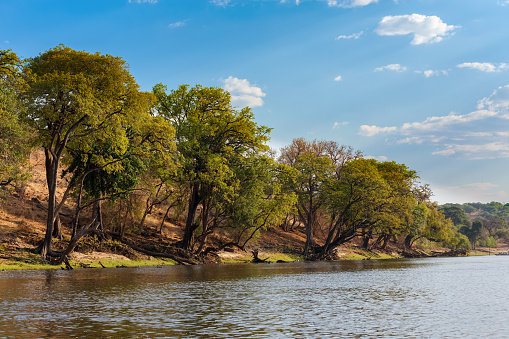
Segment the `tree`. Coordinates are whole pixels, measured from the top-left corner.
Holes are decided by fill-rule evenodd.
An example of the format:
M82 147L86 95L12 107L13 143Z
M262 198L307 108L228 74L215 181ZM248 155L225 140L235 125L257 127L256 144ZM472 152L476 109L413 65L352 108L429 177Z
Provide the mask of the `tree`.
M490 236L494 236L498 230L507 228L507 221L503 218L499 216L492 216L483 220L483 224L484 228L488 231Z
M93 140L111 140L111 147L120 155L128 149L128 139L125 129L120 127L131 117L136 115L140 96L136 82L129 72L127 64L120 58L98 53L92 54L60 45L28 60L24 72L27 79L28 88L23 94L22 98L27 106L26 119L38 132L37 142L44 148L46 175L48 190L48 210L45 239L40 248L42 257L59 256L50 248L54 226L61 208L67 199L71 190L81 179L68 186L60 202L56 202L56 190L61 160L69 148L78 149L85 153L95 146ZM101 159L97 158L94 162L103 166L116 166L109 157Z
M445 216L446 218L451 219L454 224L458 229L462 227L463 226L470 227L471 224L469 218L461 207L453 205L454 206L447 206L443 207L440 209Z
M24 108L22 103L18 98L18 93L23 87L23 81L21 75L20 68L22 64L16 54L9 50L0 50L0 186L6 186L13 182L23 181L28 175L27 171L28 163L31 147L32 132L28 127L20 121L20 116Z
M341 173L343 166L349 161L361 157L361 152L354 152L353 147L341 145L333 141L308 141L302 138L298 138L293 140L291 144L285 147L280 150L279 162L285 164L294 168L294 175L290 177L287 183L289 191L295 193L297 197L296 209L300 218L304 223L306 230L306 241L304 249L304 255L307 256L310 250L316 246L314 239L313 229L314 225L318 223L317 214L324 205L329 197L327 188L330 182L334 181Z
M17 75L20 71L20 67L22 63L16 53L12 52L12 50L0 50L0 75Z
M292 169L286 165L277 163L272 158L265 154L252 154L241 159L243 165L236 167L235 180L239 182L233 199L221 203L224 212L225 224L235 235L235 245L243 249L250 240L254 238L259 231L273 225L280 224L296 202L296 195L288 194L283 189L285 178L291 173Z
M397 233L402 224L406 223L409 214L413 209L413 196L412 189L416 173L410 170L404 165L391 162L379 162L373 159L364 159L360 158L348 162L343 166L340 177L328 184L328 197L327 210L329 214L329 229L326 241L317 257L322 257L338 246L347 242L358 236L377 233L381 236L380 241L387 241L390 236Z
M459 231L461 233L467 236L471 243L473 250L474 248L475 250L477 241L480 239L484 230L482 221L478 220L475 220L470 228L466 226L461 227Z
M417 197L421 198L427 195L426 188L420 187L417 184L418 177L416 172L409 169L406 165L397 163L393 161L376 162L378 172L389 186L388 196L380 207L379 213L379 220L372 227L373 232L377 233L378 237L374 245L385 249L389 239L406 232L407 225L412 216L412 212L417 202Z
M234 160L240 158L250 152L258 152L267 150L266 142L271 129L254 123L254 117L249 107L238 110L232 106L229 93L219 88L196 86L191 88L187 85L183 85L167 94L165 85L159 84L152 89L158 100L157 112L174 126L180 166L177 181L188 185L190 194L188 201L186 224L182 245L183 249L191 249L195 231L200 226L196 221L196 212L200 203L205 210L210 210L215 194L226 198L233 195L235 190L235 185L231 185L231 179L234 175L234 167L239 164Z

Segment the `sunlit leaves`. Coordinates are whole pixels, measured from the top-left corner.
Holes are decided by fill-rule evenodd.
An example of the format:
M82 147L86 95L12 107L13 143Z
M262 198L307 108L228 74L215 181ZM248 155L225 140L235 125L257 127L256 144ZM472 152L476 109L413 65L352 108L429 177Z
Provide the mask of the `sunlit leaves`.
M21 63L16 54L11 51L0 50L0 185L3 185L25 179L27 174L28 159L31 147L32 134L29 128L21 122L19 118L24 108L22 104L18 99L18 94L24 84L20 75L19 68Z

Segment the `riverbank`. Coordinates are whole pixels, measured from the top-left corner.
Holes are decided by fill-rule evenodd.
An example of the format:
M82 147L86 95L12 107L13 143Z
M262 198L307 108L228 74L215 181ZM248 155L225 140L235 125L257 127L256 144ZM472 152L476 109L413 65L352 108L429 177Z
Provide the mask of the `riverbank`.
M47 212L47 194L44 171L44 155L40 152L34 152L31 157L31 179L22 187L13 191L0 190L0 270L15 269L61 269L60 265L50 265L42 260L38 254L32 253L34 248L42 242L45 232L45 220ZM70 263L73 268L92 268L173 265L177 263L171 256L178 257L179 253L174 244L183 237L183 224L176 220L165 220L161 228L164 209L160 208L146 218L143 236L127 232L125 244L117 240L99 241L92 236L82 240L70 257ZM197 258L196 263L242 263L251 262L253 258L252 250L257 250L259 259L269 262L282 262L303 261L302 253L306 239L303 227L296 226L290 231L285 231L278 226L262 230L258 236L250 242L245 251L232 247L211 253L205 258ZM332 259L347 260L361 260L399 258L406 255L402 252L400 244L389 243L386 250L368 251L360 249L360 240L338 248ZM60 214L63 226L64 240L55 241L54 246L56 250L65 248L71 231L66 226L70 221L73 206L64 206ZM420 256L424 257L447 251L447 249L435 248L431 245L418 247L414 257ZM231 241L227 233L219 229L216 235L210 237L216 248ZM509 244L503 243L500 248L492 249L490 253L509 252ZM315 238L318 243L323 243L325 235L317 231ZM65 187L61 182L56 193L59 200ZM488 254L489 249L480 249L473 253ZM166 253L166 257L154 255L155 252Z
M146 255L131 249L127 255L125 247L117 251L125 254L114 253L110 251L104 252L93 250L89 247L83 246L70 255L69 263L73 269L90 269L113 268L178 265L177 261L171 259ZM4 243L0 248L0 271L9 270L67 269L65 265L53 265L41 259L40 255L32 252L30 248L7 248ZM424 257L447 256L447 251L441 250L425 251L421 250L417 251L412 255L398 252L394 249L386 251L368 251L353 245L340 247L336 252L336 260L372 260L395 259L407 257ZM240 264L253 262L253 254L251 250L245 251L229 249L217 252L213 260L209 259L201 263L220 264ZM266 263L305 261L299 253L284 253L273 247L271 248L255 248L258 252L258 257ZM261 237L262 241L258 241L257 245L266 245L267 241L262 238L271 237L273 246L273 238L270 233L277 233L278 230L271 229L263 232ZM468 255L496 255L493 251L489 253L481 249L473 252ZM116 248L122 248L122 244L118 242Z

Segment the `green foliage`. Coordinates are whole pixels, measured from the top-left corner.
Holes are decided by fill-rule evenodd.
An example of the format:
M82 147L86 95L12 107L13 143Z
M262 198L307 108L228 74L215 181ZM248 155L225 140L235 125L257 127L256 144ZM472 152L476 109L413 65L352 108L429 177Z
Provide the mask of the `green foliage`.
M237 243L245 246L248 240L255 238L259 230L263 230L272 225L279 225L286 215L292 208L296 201L296 196L292 193L288 194L282 190L284 178L289 175L290 168L285 165L276 163L273 159L266 155L253 154L242 159L242 165L235 167L235 179L238 183L234 198L220 203L224 211L227 226L237 235Z
M304 255L308 255L310 248L315 246L313 229L316 225L320 226L317 217L320 212L326 210L325 206L329 204L334 195L342 194L333 187L338 181L344 166L347 162L361 157L361 152L354 152L352 147L342 146L332 141L307 141L301 137L293 140L291 144L282 148L279 162L287 165L293 168L292 174L286 179L286 188L288 192L293 192L297 197L296 210L300 218L304 222L306 229L306 243L304 249Z
M417 176L404 165L391 162L379 162L373 159L356 159L347 162L342 168L340 177L329 185L329 198L327 207L330 217L330 224L328 237L322 253L329 249L342 244L362 234L378 234L378 241L386 243L388 238L404 231L415 205L412 189Z
M451 219L455 226L459 229L463 226L471 227L470 226L470 221L467 215L461 207L457 206L445 206L441 208L440 209L445 216L446 218Z
M0 50L0 77L5 78L9 76L15 76L19 73L22 63L17 54L13 52L9 49L10 50Z
M23 98L27 105L26 119L38 132L38 143L45 148L52 149L61 145L83 153L91 152L96 144L109 139L111 149L116 153L124 154L128 147L127 129L121 127L139 112L140 104L144 95L138 91L138 86L128 70L128 66L121 58L97 53L93 54L82 51L76 51L62 45L60 45L26 61L27 65L24 72L27 79L28 88L23 94ZM100 166L112 161L109 156L95 156L92 161ZM113 170L118 164L111 164Z
M470 250L471 248L471 244L467 236L464 235L460 233L454 233L454 235L448 245L449 245L455 249L461 249Z
M23 103L18 98L18 94L24 84L19 71L20 61L15 53L8 51L0 50L0 185L6 185L12 182L17 182L25 180L28 176L28 161L31 149L32 132L28 127L21 122L19 118L24 109Z
M496 233L495 237L499 239L503 239L507 241L509 241L509 229L505 228L506 229L500 229L496 231Z
M231 202L239 188L240 182L236 178L236 168L243 165L243 157L268 150L266 143L270 129L254 122L254 116L248 107L238 111L232 106L229 93L219 88L196 86L191 88L187 85L183 85L167 94L165 85L159 84L152 89L157 99L157 113L163 117L174 127L179 167L174 180L177 185L188 185L190 193L186 229L183 241L183 246L189 249L196 229L195 216L198 205L202 204L205 211L202 215L202 231L206 233L207 221L210 210L216 208L216 202Z
M497 246L497 241L494 237L490 236L483 238L478 241L478 245L482 247L486 247L493 248Z
M129 131L136 131L141 124L135 124L148 115L153 99L152 94L140 92L134 78L130 75L127 64L120 58L98 53L92 54L60 45L28 60L24 69L27 86L21 97L27 108L24 116L27 122L38 131L37 143L44 148L48 194L48 214L45 238L41 252L42 257L52 253L50 246L54 223L60 209L74 187L81 185L82 180L93 170L102 169L108 174L124 170L121 160L130 147ZM61 201L56 203L56 189L58 178L58 170L61 160L66 154L75 171L82 170L68 185ZM76 157L80 157L83 167L76 163Z

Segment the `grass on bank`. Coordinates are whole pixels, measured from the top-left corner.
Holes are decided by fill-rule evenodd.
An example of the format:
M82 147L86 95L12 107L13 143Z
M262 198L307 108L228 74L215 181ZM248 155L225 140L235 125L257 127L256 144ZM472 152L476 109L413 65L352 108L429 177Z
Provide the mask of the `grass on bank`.
M303 257L299 255L283 253L275 252L274 253L270 252L271 253L264 253L259 255L259 259L268 259L267 262L274 263L278 261L290 262L303 261ZM253 257L247 251L244 255L234 259L223 259L221 263L229 264L248 263L252 261Z
M101 259L69 260L72 267L77 269L84 268L97 268L126 267L155 266L175 265L177 263L171 259L161 258L141 259L137 260L105 258ZM24 251L9 259L0 260L0 271L7 270L43 270L60 269L65 268L65 264L59 265L53 265L41 259L40 255L26 251Z

